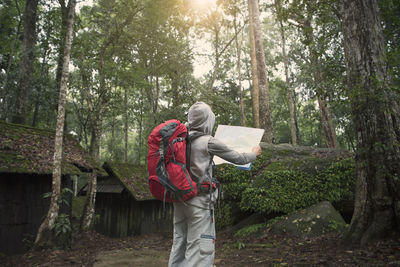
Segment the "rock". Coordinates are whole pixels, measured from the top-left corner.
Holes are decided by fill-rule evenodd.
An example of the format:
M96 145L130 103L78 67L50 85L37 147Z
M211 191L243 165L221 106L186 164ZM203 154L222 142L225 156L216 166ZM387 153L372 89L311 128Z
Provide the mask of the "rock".
M324 201L302 210L291 213L271 226L270 232L276 234L287 234L302 237L315 237L324 234L335 232L342 232L346 228L346 224L339 212L335 210L331 203L327 201Z

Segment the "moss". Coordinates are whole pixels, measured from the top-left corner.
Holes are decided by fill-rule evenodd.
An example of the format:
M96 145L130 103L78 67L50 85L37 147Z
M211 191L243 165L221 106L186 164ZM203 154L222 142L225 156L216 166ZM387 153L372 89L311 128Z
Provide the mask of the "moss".
M143 200L154 199L150 192L148 185L148 179L147 170L145 166L141 165L136 165L125 163L105 162L103 166L110 174L114 176L121 181L124 185L136 199Z
M0 172L31 173L47 174L52 173L53 167L54 143L55 131L34 128L27 126L8 123L0 121ZM86 152L73 137L69 135L64 136L62 174L81 174L84 169L88 171L98 166L95 162Z
M353 199L354 183L355 183L354 162L352 159L345 159L340 161L324 162L325 168L313 168L300 170L280 169L275 167L274 171L266 170L254 180L254 182L243 190L240 207L245 210L253 211L262 213L275 212L282 212L286 213L302 207L310 205L323 200L336 201ZM320 161L315 162L320 164ZM279 162L274 165L279 165Z
M354 184L355 180L353 155L349 152L337 150L306 147L294 147L288 144L274 145L262 143L263 152L253 165L251 171L240 170L233 165L226 164L218 165L214 176L221 182L224 195L224 203L233 207L240 207L224 217L224 221L234 221L228 216L239 217L246 212L255 212L263 214L284 214L293 210L311 205L321 200L338 201L354 199Z
M0 172L17 173L28 173L47 174L51 174L53 171L53 166L49 164L48 168L40 168L35 161L17 153L16 151L9 151L5 152L0 150ZM81 174L81 171L77 167L71 164L64 162L62 164L62 174L69 174L73 175L76 174Z
M243 228L236 232L234 235L236 238L246 238L252 236L257 237L255 236L260 236L260 234L265 228L265 224L255 224Z
M336 159L328 158L319 158L308 156L304 157L290 157L284 158L271 162L263 171L278 171L287 170L302 171L310 173L314 173L318 171L322 170L326 168L336 161Z

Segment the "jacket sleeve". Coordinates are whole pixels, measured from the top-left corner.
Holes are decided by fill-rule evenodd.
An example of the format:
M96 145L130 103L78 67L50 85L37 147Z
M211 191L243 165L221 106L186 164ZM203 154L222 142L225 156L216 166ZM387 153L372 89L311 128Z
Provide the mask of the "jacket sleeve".
M236 151L231 149L221 141L217 138L211 137L208 142L208 150L210 154L218 156L223 159L230 162L235 164L240 165L246 164L252 162L256 159L256 155L254 152L246 153L240 153Z

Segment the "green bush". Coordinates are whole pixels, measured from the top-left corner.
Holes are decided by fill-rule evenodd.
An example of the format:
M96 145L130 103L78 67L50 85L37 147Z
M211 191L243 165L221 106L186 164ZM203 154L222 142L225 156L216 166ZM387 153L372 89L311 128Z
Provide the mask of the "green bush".
M247 171L240 170L236 167L232 165L225 164L217 166L216 175L217 180L221 183L224 197L224 200L229 201L236 201L240 202L241 196L243 191L247 189L252 182L251 177L251 173Z
M312 172L308 172L297 170L288 170L266 171L258 176L253 186L249 186L243 190L240 206L242 210L263 213L288 213L300 208L303 208L324 200L327 200L332 202L342 200L352 200L355 180L354 165L353 159L345 159L333 163L326 168Z
M219 200L221 202L216 205L215 214L215 219L216 229L222 229L226 227L231 226L233 221L232 222L231 206L227 203L223 201Z
M354 200L353 194L355 178L354 161L352 157L340 160L334 157L316 156L305 150L296 151L288 149L283 146L272 146L273 149L265 149L262 154L253 165L251 171L243 171L232 165L227 164L217 165L215 176L222 185L224 198L222 211L215 210L222 213L222 220L216 219L218 229L229 226L244 214L255 212L265 214L281 214L288 213L297 209L306 207L321 201L326 200L333 202L343 200ZM240 207L240 214L237 209L232 207Z

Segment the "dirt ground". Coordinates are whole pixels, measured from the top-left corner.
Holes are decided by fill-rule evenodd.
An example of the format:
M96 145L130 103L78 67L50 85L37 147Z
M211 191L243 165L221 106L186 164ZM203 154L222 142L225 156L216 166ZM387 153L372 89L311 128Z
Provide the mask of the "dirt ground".
M363 247L356 246L342 243L338 236L324 236L313 239L301 239L278 236L272 236L267 234L262 237L238 240L228 235L217 235L217 241L215 266L344 266L400 266L400 234L394 234L389 238L375 242ZM167 266L169 251L172 241L170 236L154 235L116 239L106 237L93 232L88 234L74 237L71 251L53 250L31 251L24 254L6 257L0 255L0 266L93 266L98 267L111 266L154 266L158 267Z

